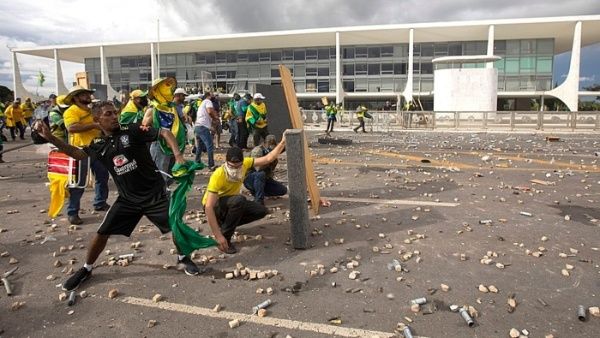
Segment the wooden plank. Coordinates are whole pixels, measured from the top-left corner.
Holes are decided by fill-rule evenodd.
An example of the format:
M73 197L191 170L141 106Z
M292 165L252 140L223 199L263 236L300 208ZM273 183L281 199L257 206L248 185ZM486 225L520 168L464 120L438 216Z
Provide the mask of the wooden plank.
M284 92L293 129L304 129L303 123L291 74L288 68L283 65L279 65L279 70L281 78L281 82ZM304 139L305 155L305 164L307 185L311 201L312 212L315 216L319 213L320 201L320 193L318 188L311 158L311 154L308 146L308 142L305 131L303 134Z
M281 85L276 85L256 84L256 91L264 95L266 99L268 122L268 128L269 134L275 135L277 140L281 140L282 134L287 129L294 129L291 120L290 115L284 93Z

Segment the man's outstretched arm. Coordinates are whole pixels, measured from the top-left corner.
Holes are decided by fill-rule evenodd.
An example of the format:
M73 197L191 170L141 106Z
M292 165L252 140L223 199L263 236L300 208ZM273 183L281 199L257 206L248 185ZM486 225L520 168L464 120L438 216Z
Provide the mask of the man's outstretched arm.
M52 134L46 124L42 122L37 122L34 127L34 128L40 135L58 148L62 152L75 159L80 160L86 159L89 155L81 149L68 144L53 135Z

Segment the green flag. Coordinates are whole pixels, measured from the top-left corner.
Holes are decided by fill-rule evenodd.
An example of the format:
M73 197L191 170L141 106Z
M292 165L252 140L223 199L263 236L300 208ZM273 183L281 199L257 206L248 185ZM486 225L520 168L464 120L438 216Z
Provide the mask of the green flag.
M171 195L169 211L169 221L173 235L174 240L179 250L181 255L188 255L198 249L216 246L217 242L211 238L200 234L184 223L183 216L187 207L187 195L192 186L195 175L195 171L203 169L205 164L192 161L187 161L183 164L174 164L172 171L173 177L178 182L178 186Z
M45 81L45 77L43 73L40 71L42 70L40 70L37 77L38 84L41 88L42 87Z

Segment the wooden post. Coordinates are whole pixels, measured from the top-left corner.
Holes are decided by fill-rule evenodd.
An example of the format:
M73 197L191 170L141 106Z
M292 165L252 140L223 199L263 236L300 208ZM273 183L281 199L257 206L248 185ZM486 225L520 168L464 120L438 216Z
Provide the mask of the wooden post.
M287 165L288 171L290 223L291 225L291 238L292 246L296 249L304 249L308 248L309 227L309 218L307 200L307 189L305 161L306 156L304 143L305 138L303 129L293 129L287 131L285 135L286 139Z

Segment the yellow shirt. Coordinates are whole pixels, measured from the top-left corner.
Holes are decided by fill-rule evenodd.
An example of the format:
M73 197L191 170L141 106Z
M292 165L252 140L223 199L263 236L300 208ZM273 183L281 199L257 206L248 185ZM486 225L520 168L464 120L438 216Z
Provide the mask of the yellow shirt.
M33 116L33 113L35 109L35 105L32 103L24 103L20 105L23 112L23 117L25 118L29 118Z
M65 127L68 128L75 123L84 124L82 125L94 123L93 116L91 111L82 109L73 103L63 114ZM92 129L84 132L75 133L73 132L69 132L69 143L74 146L81 147L86 146L90 144L94 138L99 137L101 134L100 130L96 129Z
M209 192L217 193L219 198L225 196L231 196L240 194L241 187L243 182L243 178L241 182L231 182L227 180L226 174L222 166L215 170L211 176L205 193L202 200L202 204L206 205L207 200ZM244 179L249 169L253 167L254 163L254 158L247 157L249 158L244 158L242 166L242 176Z
M11 105L6 109L5 113L6 117L6 123L7 127L14 127L16 126L16 122L21 122L24 126L26 122L23 117L23 113L21 108L19 107L15 108Z

